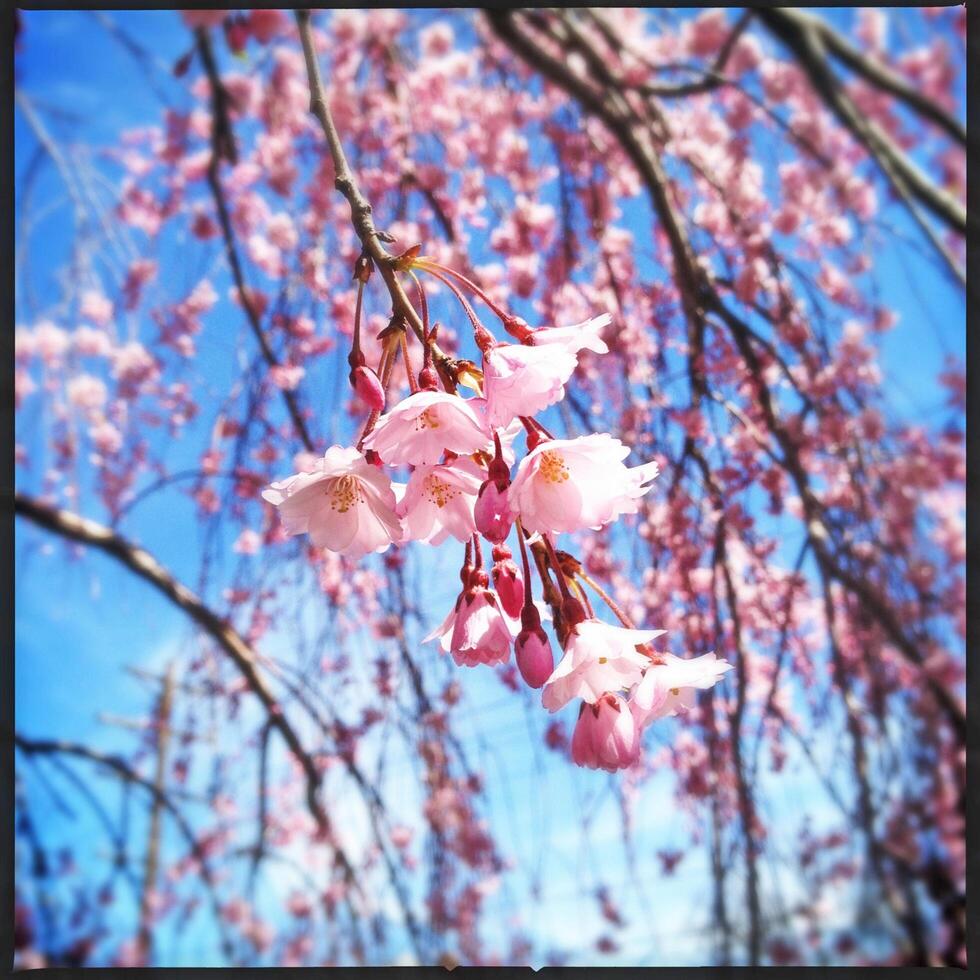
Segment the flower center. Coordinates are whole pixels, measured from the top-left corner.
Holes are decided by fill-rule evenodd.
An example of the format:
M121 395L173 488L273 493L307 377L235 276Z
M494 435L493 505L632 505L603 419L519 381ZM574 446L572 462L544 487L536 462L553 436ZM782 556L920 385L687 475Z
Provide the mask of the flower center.
M459 495L459 491L433 474L429 474L426 478L423 484L423 491L430 501L434 503L441 509L452 499Z
M432 407L423 411L415 420L415 427L417 431L427 429L436 429L440 427L440 422Z
M545 479L552 483L559 483L566 482L569 478L569 472L563 457L557 451L549 450L542 453L539 470Z
M334 479L329 485L327 492L331 499L331 509L345 514L349 509L365 499L357 478L348 474Z

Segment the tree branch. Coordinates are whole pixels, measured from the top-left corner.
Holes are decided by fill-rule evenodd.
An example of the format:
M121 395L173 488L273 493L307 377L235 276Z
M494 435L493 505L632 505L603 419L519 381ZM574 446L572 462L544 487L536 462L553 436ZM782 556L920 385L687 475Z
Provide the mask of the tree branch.
M319 798L320 775L314 759L306 749L260 671L255 651L233 627L210 609L193 593L169 573L150 553L108 528L71 512L53 507L18 492L15 496L15 512L41 527L74 541L97 548L114 558L159 591L215 641L236 667L249 689L258 699L267 713L269 724L280 733L305 774L307 806L321 833L329 839L346 874L353 881L353 868L332 834L330 820Z

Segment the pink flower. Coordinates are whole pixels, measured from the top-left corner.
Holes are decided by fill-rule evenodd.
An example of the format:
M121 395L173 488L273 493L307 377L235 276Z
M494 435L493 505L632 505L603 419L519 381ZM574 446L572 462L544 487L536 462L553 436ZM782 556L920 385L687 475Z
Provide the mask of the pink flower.
M475 408L469 401L446 392L432 391L420 391L405 399L379 419L377 425L364 442L365 448L372 449L389 465L409 465L438 464L445 449L463 456L485 448L490 440L481 409L482 403Z
M565 327L553 327L539 328L533 331L532 336L534 346L557 344L561 345L572 354L577 354L580 350L587 349L599 354L608 353L608 347L600 336L601 332L611 321L610 314L603 314L582 323Z
M612 772L629 767L638 760L640 749L640 738L634 719L624 699L616 694L609 693L604 695L594 704L582 704L572 739L571 752L573 761L580 766Z
M112 351L112 343L108 335L102 331L88 326L83 325L74 331L71 336L71 341L75 350L79 355L109 357Z
M501 611L495 595L485 588L478 586L467 590L460 596L456 605L443 622L422 641L427 642L438 637L442 651L450 653L458 666L492 665L505 662L509 657L514 628Z
M233 551L241 554L252 555L257 553L260 549L262 545L262 536L253 529L244 529L240 534L233 546Z
M629 688L641 680L644 669L650 665L650 658L636 650L638 645L647 643L666 631L660 630L632 630L612 626L595 619L588 619L573 627L566 642L564 655L545 685L542 697L542 705L553 713L576 697L593 704L606 692Z
M637 500L651 488L647 484L659 474L658 464L653 462L630 468L622 464L630 448L604 432L573 439L543 441L521 461L509 492L511 512L520 518L525 529L542 533L570 532L586 528L596 529L625 513L634 513L638 510Z
M70 342L69 336L65 331L49 321L45 320L38 324L34 331L34 344L36 352L46 364L54 364L58 363L67 350Z
M611 320L607 314L576 326L563 328L544 328L531 333L531 344L499 344L484 353L484 386L487 403L487 422L492 427L507 425L519 416L532 416L564 397L564 385L577 367L577 352L585 348L604 354L608 349L598 336L598 332Z
M130 341L114 350L112 357L113 374L125 387L134 388L150 380L157 372L157 365L155 360L142 344L136 341Z
M104 327L108 325L112 318L114 310L113 302L96 290L87 290L82 293L79 310L80 316L90 321L97 326Z
M397 513L403 518L407 538L430 544L439 544L449 535L464 543L475 532L474 505L481 480L476 466L467 460L457 460L450 464L420 465L414 469L397 507Z
M270 368L269 375L274 385L281 390L287 391L291 391L297 388L305 374L305 369L301 366L284 364L282 365L276 365Z
M67 384L66 389L68 400L74 406L94 417L105 404L107 399L107 390L105 385L100 379L88 374L79 374L71 379Z
M687 711L695 702L695 690L711 688L733 665L716 658L715 654L710 653L693 659L684 659L668 654L663 655L664 663L651 665L632 692L631 709L638 725L641 729L654 720Z
M357 449L333 446L316 463L313 471L298 474L272 485L261 494L265 500L279 508L283 524L290 535L309 533L314 545L354 557L386 550L389 545L400 540L402 531L395 509L396 501L390 481L379 468L368 463Z

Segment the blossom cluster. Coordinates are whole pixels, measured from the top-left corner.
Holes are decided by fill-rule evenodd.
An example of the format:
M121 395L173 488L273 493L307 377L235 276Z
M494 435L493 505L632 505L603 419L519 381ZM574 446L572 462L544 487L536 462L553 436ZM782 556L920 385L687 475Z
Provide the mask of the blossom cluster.
M570 751L577 765L614 771L630 766L639 758L640 736L647 723L691 708L695 689L711 687L731 666L709 654L690 660L654 652L650 642L666 631L638 629L570 554L556 550L557 535L603 528L625 514L634 514L660 471L656 461L627 467L630 448L606 432L563 439L554 437L539 419L540 413L559 402L584 350L600 356L609 350L601 335L611 320L607 313L572 326L535 328L500 310L467 278L411 251L402 265L431 272L446 284L451 274L473 288L489 303L517 342L499 342L481 322L460 292L451 285L470 318L483 366L443 357L437 372L435 330L422 324L423 366L416 379L409 352L407 323L396 317L384 334L378 368L370 368L360 347L360 294L356 314L349 382L372 411L356 446L333 446L309 468L267 488L262 497L277 508L288 535L308 534L315 547L356 558L414 541L436 546L451 537L466 545L459 593L453 608L425 641L433 640L461 666L505 664L515 649L518 670L529 687L542 690L542 706L554 713L576 699L581 704ZM400 350L411 393L394 405L385 406L387 383ZM608 604L623 625L615 626L597 619L583 587L587 583ZM556 666L552 644L541 622L549 616L563 654ZM543 603L533 599L530 551L541 582ZM362 288L371 273L371 263L362 256L354 272ZM515 563L507 541L513 531L520 547L524 572ZM485 569L481 539L491 546L492 568ZM527 449L518 461L515 442L523 431ZM392 479L389 470L409 472L406 483ZM464 398L457 389L462 382L478 393Z

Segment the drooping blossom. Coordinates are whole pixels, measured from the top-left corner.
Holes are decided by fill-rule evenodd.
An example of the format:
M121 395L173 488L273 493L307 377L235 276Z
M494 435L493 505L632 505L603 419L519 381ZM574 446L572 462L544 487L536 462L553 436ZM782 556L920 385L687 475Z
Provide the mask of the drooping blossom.
M636 513L638 507L637 501L650 489L649 483L659 474L659 465L653 462L634 467L626 467L622 462L630 453L630 448L606 433L597 433L573 439L558 439L541 442L521 462L508 494L512 513L519 517L526 530L547 533L571 532L587 528L597 529L624 514Z
M613 626L595 619L587 619L573 626L566 641L564 656L545 684L541 703L551 712L557 711L572 699L579 698L593 704L606 692L630 688L640 680L644 670L650 663L649 657L637 650L637 646L647 643L663 634L665 630L636 630Z
M397 512L403 519L407 538L435 545L439 544L450 535L464 543L476 530L474 519L474 506L481 481L478 468L469 459L458 459L449 464L420 465L415 468L398 503Z
M586 703L581 706L579 717L572 737L571 748L572 759L579 766L611 772L626 768L638 760L640 749L640 736L628 705L622 696L614 693L606 693L593 704Z
M446 392L420 391L408 397L380 418L375 428L364 441L365 448L374 450L389 465L430 465L439 463L445 450L464 456L485 449L491 438L485 426L482 402L475 406L470 401Z
M494 593L484 587L479 586L465 590L445 620L422 640L426 642L439 638L440 649L451 654L458 666L492 665L506 662L510 654L510 648L514 635L514 627L504 614Z
M695 703L695 691L710 688L733 666L727 662L717 659L714 652L690 659L683 659L667 653L663 655L664 663L651 665L633 691L630 701L630 706L638 725L641 729L654 720L684 712L690 709Z
M309 533L314 545L355 557L386 550L389 545L401 539L402 529L396 510L395 495L389 479L380 468L369 464L361 453L353 448L333 446L315 463L312 471L300 473L280 482L274 483L262 493L263 498L278 508L284 525L290 535Z
M564 386L577 366L577 353L584 347L602 354L608 350L597 334L610 320L608 313L576 326L563 328L544 328L533 333L529 344L499 344L484 352L484 389L487 402L487 423L495 427L509 424L517 416L532 416L564 397Z

